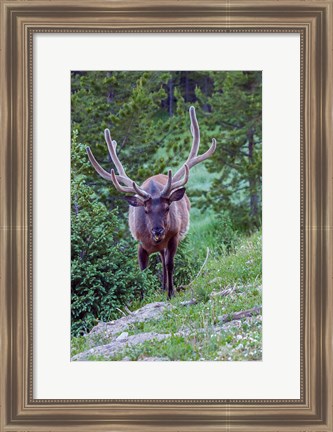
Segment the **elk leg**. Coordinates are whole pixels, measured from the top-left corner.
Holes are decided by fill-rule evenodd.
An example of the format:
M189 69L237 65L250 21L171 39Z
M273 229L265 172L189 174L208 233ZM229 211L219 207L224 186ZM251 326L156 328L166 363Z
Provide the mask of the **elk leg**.
M138 250L138 258L140 269L141 270L143 270L147 268L149 259L149 256L147 252L142 246L140 243Z
M174 237L169 241L167 249L166 265L168 278L168 299L170 299L173 295L174 297L173 275L174 269L174 257L177 249L178 243L177 239L178 238Z
M142 246L140 243L138 250L138 258L140 270L142 271L146 269L148 265L149 257L148 253L147 252ZM144 296L144 288L142 287L141 286L140 295L141 300L143 300Z
M167 277L166 260L166 253L165 249L161 251L160 252L163 269L163 276L162 289L164 292L167 288Z

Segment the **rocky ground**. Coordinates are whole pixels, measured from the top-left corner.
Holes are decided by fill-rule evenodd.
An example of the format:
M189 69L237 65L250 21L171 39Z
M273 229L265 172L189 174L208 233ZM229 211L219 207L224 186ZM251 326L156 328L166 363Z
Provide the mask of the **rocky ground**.
M208 333L212 335L232 337L236 342L237 346L233 347L229 344L222 346L218 353L228 355L227 351L244 349L243 342L251 343L251 338L243 336L242 329L260 325L261 330L261 308L257 307L245 311L219 316L216 325L194 329L190 326L183 325L175 332L144 331L145 325L156 322L168 313L172 314L175 307L169 302L153 302L133 312L128 311L128 315L116 320L106 323L101 322L90 331L85 337L85 350L71 357L71 361L108 360L115 360L128 361L133 359L128 353L132 350L151 342L155 344L170 338L174 340L187 340L200 339ZM146 355L144 350L135 359L139 361L168 361L173 359L163 355ZM180 308L189 308L196 304L195 299L187 302L180 303ZM225 359L232 360L231 356ZM204 357L197 360L205 360Z

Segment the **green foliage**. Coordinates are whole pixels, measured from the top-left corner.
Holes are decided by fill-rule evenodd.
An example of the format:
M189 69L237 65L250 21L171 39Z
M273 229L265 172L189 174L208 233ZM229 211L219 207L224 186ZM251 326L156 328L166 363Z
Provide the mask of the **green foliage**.
M165 312L162 319L147 322L142 325L138 332L152 332L174 334L185 328L190 330L188 335L176 340L170 339L166 342L155 343L155 347L151 343L149 350L145 345L141 352L138 346L133 354L137 359L144 354L161 356L160 352L171 360L238 360L251 359L256 360L261 358L261 319L254 318L243 320L243 327L227 326L221 333L217 332L215 327L219 325L221 316L234 313L241 310L247 310L260 305L262 301L261 284L261 268L262 264L261 253L262 242L261 231L249 237L239 237L232 252L228 253L226 251L210 256L203 272L192 284L192 288L180 294L172 301L173 309ZM184 349L189 344L193 347L191 352L177 358L173 357L171 349L169 345L177 344L177 351L183 345ZM215 294L234 286L234 291L229 295L221 297ZM181 302L195 298L197 303L189 307L183 307ZM136 333L135 327L131 332Z
M234 225L238 230L250 232L261 226L261 158L262 140L261 123L262 119L261 82L261 72L244 72L240 71L224 72L206 72L184 71L162 72L155 71L145 72L100 72L91 71L87 72L72 72L72 127L78 130L78 141L90 146L98 161L109 170L110 166L103 134L105 128L110 128L112 137L118 141L118 153L129 175L139 183L152 174L167 172L167 168L177 168L186 160L191 144L188 109L191 104L196 106L201 132L201 153L205 150L214 136L217 140L217 149L213 157L205 163L212 176L208 191L200 187L192 191L192 198L197 197L197 204L204 208L211 207L217 213L228 211ZM119 194L94 172L93 168L87 165L84 172L90 185L98 192L99 198L108 208L120 207L121 213L125 212L126 204L116 201Z
M262 150L262 93L261 72L211 72L210 76L214 84L214 89L210 95L204 94L198 90L197 95L200 102L210 107L210 112L205 124L205 130L209 138L215 136L218 142L217 149L213 157L207 163L208 170L213 173L218 173L212 184L209 194L200 201L202 206L212 206L215 212L228 211L236 228L252 232L261 226L261 202Z
M76 335L87 332L99 320L106 321L119 317L124 304L134 309L143 304L141 298L144 293L144 303L165 300L165 293L160 292L161 266L158 255L151 256L149 268L144 272L140 272L137 262L135 242L131 238L127 224L128 205L111 184L99 177L88 161L85 148L89 144L96 158L109 172L111 164L103 134L104 128L109 128L113 139L118 140L117 152L129 176L139 183L155 173L166 173L168 168L176 169L187 159L192 139L188 111L190 104L196 107L201 133L200 153L206 151L213 137L217 138L217 149L212 158L192 169L187 189L191 204L191 228L187 240L181 243L175 258L175 287L187 285L197 274L206 256L207 246L210 250L208 265L203 275L192 285L202 305L207 303L214 284L206 285L215 277L223 277L223 284L244 285L254 278L258 284L261 276L261 245L245 247L243 256L239 247L243 234L255 231L261 224L261 72L197 72L193 71L151 72L84 72L72 72L72 126L74 133L72 148L72 187L72 332ZM181 358L187 347L182 347L174 354L169 353L174 359ZM202 353L195 351L194 358L200 358Z
M197 261L203 261L207 253L207 248L209 248L209 255L218 256L222 253L228 253L232 252L239 241L239 235L233 224L229 212L221 212L220 214L216 214L211 210L203 212L197 209L193 209L191 212L191 225L193 226L188 237L188 242L189 244L188 251L193 257L192 262L195 256Z
M110 163L103 134L105 128L109 128L113 139L118 142L117 151L120 158L129 175L139 183L144 181L151 174L165 171L165 160L153 158L163 139L163 130L160 118L161 112L160 105L166 94L163 86L169 79L169 73L151 72L72 72L72 127L78 130L78 140L86 145L90 145L96 158L110 170ZM85 173L95 189L99 192L100 198L107 206L115 207L114 198L120 195L112 188L107 188L105 180L100 178L91 166L87 166ZM126 209L125 204L121 208Z
M238 237L234 247L229 253L225 250L210 255L201 275L193 281L192 286L171 300L172 309L166 310L160 318L133 324L126 330L130 335L147 332L171 335L162 341L152 340L132 347L128 347L114 357L93 356L88 360L120 360L126 357L133 361L141 360L147 357L158 357L172 361L229 360L261 360L262 352L262 329L261 316L259 315L222 325L221 317L260 306L262 302L261 273L261 231L249 237ZM73 338L72 349L72 356L88 349L83 338ZM160 293L156 292L134 305L136 309L148 303L155 301L161 301ZM196 303L189 306L184 306L183 302L195 298ZM229 288L233 290L227 295L223 296L218 294Z
M89 344L87 343L87 339L83 336L75 336L71 338L71 356L73 356L86 350L89 349Z
M128 348L122 353L111 360L121 360L125 356L129 358L129 360L134 361L140 360L146 357L157 357L167 359L172 361L183 360L196 360L197 356L195 352L193 352L193 347L191 343L184 340L184 338L177 336L172 336L160 342L153 340Z
M261 304L262 264L262 236L260 230L249 237L238 237L232 251L228 252L223 248L220 253L212 253L199 277L194 280L190 289L179 294L171 303L177 308L165 312L164 319L145 323L139 331L154 331L162 333L175 333L183 326L193 325L199 328L216 324L218 315L222 315L252 308ZM214 296L213 293L222 291L234 286L234 293L224 297ZM198 301L191 307L180 307L181 302L194 298ZM146 304L145 299L140 306Z
M222 211L216 215L216 223L218 227L218 232L217 236L219 248L219 250L224 250L228 253L234 250L239 240L238 233L232 218L229 211Z
M262 239L261 232L258 231L250 237L244 237L235 242L236 244L234 251L231 253L224 253L209 262L204 277L217 280L217 287L229 286L234 285L256 284L260 285L262 276ZM210 285L214 288L214 282ZM198 284L200 284L200 280L198 280Z
M157 281L150 271L140 272L136 262L136 248L133 241L121 239L124 226L118 215L116 209L109 211L103 203L99 202L94 190L86 184L84 173L84 166L87 162L82 156L83 149L81 145L77 144L74 136L72 147L72 177L71 194L72 198L71 213L71 263L72 315L72 333L76 335L89 331L99 320L106 321L119 317L122 305L128 305L137 298L156 287Z

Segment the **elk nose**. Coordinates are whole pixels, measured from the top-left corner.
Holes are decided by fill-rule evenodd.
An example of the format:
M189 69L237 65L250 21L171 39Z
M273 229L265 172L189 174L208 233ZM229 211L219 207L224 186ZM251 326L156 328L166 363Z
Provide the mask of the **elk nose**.
M155 227L157 228L153 228L152 231L153 235L159 237L163 235L164 233L164 229L160 227Z

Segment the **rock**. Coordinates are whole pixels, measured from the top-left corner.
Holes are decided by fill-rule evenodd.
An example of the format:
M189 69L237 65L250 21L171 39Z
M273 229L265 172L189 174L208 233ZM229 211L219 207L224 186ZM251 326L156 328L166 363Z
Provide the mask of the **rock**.
M145 357L143 358L139 358L138 361L155 361L153 362L158 361L169 361L169 358L165 357Z
M128 336L128 332L124 332L120 334L116 339L116 341L123 341L127 340Z
M170 337L170 334L160 334L153 332L147 332L129 336L120 340L117 339L110 343L105 345L98 346L83 352L76 355L71 358L72 361L83 361L88 360L90 356L99 356L104 357L106 361L122 351L127 347L133 346L150 340L156 340L160 341L166 338Z
M196 298L195 300L193 297L193 299L186 301L180 302L180 305L183 306L188 306L197 304Z
M220 328L224 328L222 329L227 330L234 328L240 328L242 324L242 321L238 320L234 320L226 323L222 323L220 326Z
M123 332L128 329L131 324L148 321L154 319L158 317L166 310L172 308L171 304L167 302L157 302L148 304L141 308L131 313L131 315L125 316L117 320L112 321L107 323L100 323L91 330L87 337L94 337L99 334L103 334L103 337L107 337L111 338L115 334Z

